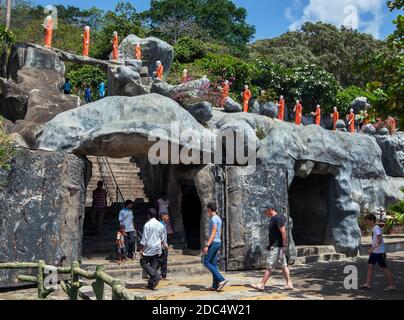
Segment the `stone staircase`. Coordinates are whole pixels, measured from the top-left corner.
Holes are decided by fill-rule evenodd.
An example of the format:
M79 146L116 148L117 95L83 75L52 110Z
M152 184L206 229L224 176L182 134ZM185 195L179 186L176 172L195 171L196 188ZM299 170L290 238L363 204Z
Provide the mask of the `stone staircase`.
M337 253L333 245L320 245L318 246L296 246L297 253L297 257L294 265L310 264L311 263L324 262L339 261L347 259L346 255Z

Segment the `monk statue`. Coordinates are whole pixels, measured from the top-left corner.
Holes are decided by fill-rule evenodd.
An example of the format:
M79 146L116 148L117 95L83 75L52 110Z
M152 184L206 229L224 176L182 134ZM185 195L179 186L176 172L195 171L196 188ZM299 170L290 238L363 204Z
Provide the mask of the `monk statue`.
M285 110L285 105L284 96L282 95L281 94L280 99L277 105L278 107L278 119L282 121L284 120Z
M90 38L90 28L89 26L85 26L83 34L83 43L82 54L83 56L87 57L89 56Z
M112 60L118 60L118 49L119 45L118 34L115 30L113 33L112 47L113 49L112 56Z
M316 111L311 113L311 115L315 117L315 124L319 126L321 125L321 106L319 105L316 106Z
M249 102L252 96L251 92L248 85L245 85L244 89L245 89L243 93L242 92L243 100L243 109L245 113L247 113L249 108Z
M47 16L44 21L43 28L44 26L44 43L45 47L52 47L53 26L53 20L51 16Z
M337 122L340 118L339 113L337 107L334 107L333 109L333 113L331 115L332 120L333 124L333 130L336 131L336 126Z
M303 109L302 105L299 100L296 100L296 106L294 107L295 117L295 124L297 125L301 125L302 123L302 115Z
M355 127L355 116L354 111L351 107L349 115L347 115L348 127L348 131L352 133L354 133L356 132Z
M161 80L163 80L164 76L164 68L161 61L157 61L156 64L156 69L155 73L156 77L157 78Z
M228 80L225 80L223 84L223 86L221 90L221 96L220 107L223 108L224 108L224 104L229 95L230 85Z
M136 60L142 60L143 56L142 55L142 50L140 44L141 43L136 43L135 50L135 56Z
M188 77L188 71L189 70L185 69L184 68L181 81L183 84L188 82L189 78Z

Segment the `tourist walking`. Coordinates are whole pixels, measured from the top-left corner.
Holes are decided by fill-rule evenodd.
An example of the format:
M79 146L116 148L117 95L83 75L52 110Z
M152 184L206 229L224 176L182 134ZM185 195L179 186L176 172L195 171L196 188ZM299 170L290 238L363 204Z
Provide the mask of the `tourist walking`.
M217 207L215 203L212 202L207 205L208 211L208 216L210 217L209 228L209 237L203 250L204 257L203 262L204 266L211 272L213 277L213 281L212 286L208 289L211 291L221 291L228 282L221 274L218 269L217 260L217 256L219 251L221 247L221 234L222 222L221 218L217 215Z
M167 193L166 192L162 192L160 197L157 201L158 212L159 216L163 216L161 215L166 214L168 215L168 219L165 223L165 226L167 231L168 243L171 243L174 232L170 221L170 202L167 197Z
M134 247L136 239L136 232L134 227L133 218L134 220L133 213L133 202L130 200L126 200L124 209L120 211L119 216L119 221L121 226L123 226L126 234L125 237L125 245L127 256L127 258L133 260L134 258Z
M160 223L163 225L164 229L164 239L162 247L162 253L159 259L159 268L161 268L161 276L163 280L167 279L168 258L168 247L169 249L167 238L167 224L169 221L169 217L168 213L162 213L160 216Z
M387 263L386 250L381 228L377 225L376 221L376 217L374 214L370 214L365 217L365 221L368 226L372 229L372 247L368 250L369 258L368 262L367 281L363 286L359 287L364 290L370 290L371 288L372 278L374 270L374 266L377 264L382 268L387 278L388 286L385 290L388 291L396 291L396 287L394 283L392 274L388 267Z
M103 181L99 181L97 184L97 188L93 191L93 197L92 195L93 200L92 205L92 224L97 236L99 236L107 207L107 193L103 186L104 185ZM97 222L98 219L98 224Z
M161 275L158 275L157 270L159 263L159 259L162 254L162 247L164 244L164 227L157 219L157 212L154 208L148 209L148 221L144 226L140 252L141 252L141 257L140 264L142 268L147 274L149 277L147 288L153 290L157 287L161 279Z
M251 286L259 291L265 291L265 285L269 279L274 269L281 268L286 284L283 288L285 290L292 290L294 289L292 284L288 267L286 256L288 245L288 239L285 224L285 219L276 212L273 203L267 202L263 208L265 215L270 218L269 229L269 247L268 245L269 254L267 260L267 269L260 284Z

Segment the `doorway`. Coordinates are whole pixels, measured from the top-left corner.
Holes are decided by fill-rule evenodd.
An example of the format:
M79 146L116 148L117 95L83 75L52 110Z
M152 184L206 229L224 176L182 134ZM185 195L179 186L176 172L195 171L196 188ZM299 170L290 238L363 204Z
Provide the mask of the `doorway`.
M182 212L186 243L187 249L196 250L201 250L201 203L195 186L184 185L180 188L182 188Z
M327 245L327 236L329 224L330 200L330 185L333 178L331 175L311 174L307 178L295 177L289 189L289 201L290 215L293 220L293 229L292 233L296 245Z

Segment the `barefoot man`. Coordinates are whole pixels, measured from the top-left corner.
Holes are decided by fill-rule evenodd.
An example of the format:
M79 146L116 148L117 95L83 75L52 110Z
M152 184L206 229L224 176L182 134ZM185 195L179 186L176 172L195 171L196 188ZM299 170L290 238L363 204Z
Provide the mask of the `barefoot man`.
M285 219L276 212L273 203L267 202L263 208L266 216L270 218L269 229L269 253L267 261L267 269L260 284L252 285L252 287L259 291L265 291L265 285L269 279L273 270L277 268L281 268L286 284L283 288L285 290L292 290L294 289L292 284L286 258L286 254L288 245L288 241L285 224Z

